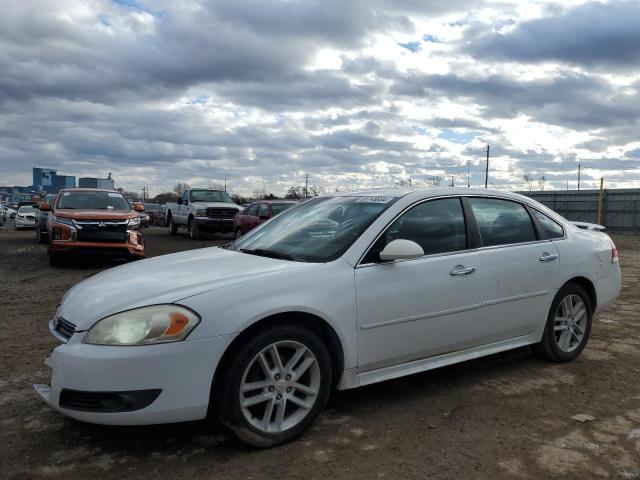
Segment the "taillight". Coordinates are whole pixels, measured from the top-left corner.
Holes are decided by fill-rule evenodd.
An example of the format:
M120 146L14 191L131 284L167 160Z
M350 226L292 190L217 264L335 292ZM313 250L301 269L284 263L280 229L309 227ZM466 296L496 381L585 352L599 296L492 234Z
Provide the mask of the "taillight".
M611 250L612 258L611 262L614 263L618 262L619 260L618 255L618 251L616 246L612 239L610 239L611 245Z

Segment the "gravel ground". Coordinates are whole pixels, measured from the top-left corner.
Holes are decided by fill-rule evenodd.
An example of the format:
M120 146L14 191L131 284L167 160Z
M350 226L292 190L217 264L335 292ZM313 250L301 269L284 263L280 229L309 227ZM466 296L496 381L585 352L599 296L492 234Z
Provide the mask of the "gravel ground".
M219 427L202 422L151 427L108 427L83 424L56 413L38 399L30 384L49 381L49 375L41 360L56 343L45 326L68 287L114 264L81 262L54 270L48 266L45 247L34 243L32 232L3 227L0 236L0 479L46 478L84 479L98 475L101 479L130 478L261 479L394 478L640 478L640 273L640 237L616 236L623 273L623 292L618 302L595 319L591 341L581 357L571 364L559 365L541 362L526 348L359 389L335 393L315 425L301 440L271 450L255 450L244 446ZM222 238L193 242L183 233L173 238L163 229L150 228L145 234L149 256L228 242ZM583 424L570 417L583 413L596 418Z

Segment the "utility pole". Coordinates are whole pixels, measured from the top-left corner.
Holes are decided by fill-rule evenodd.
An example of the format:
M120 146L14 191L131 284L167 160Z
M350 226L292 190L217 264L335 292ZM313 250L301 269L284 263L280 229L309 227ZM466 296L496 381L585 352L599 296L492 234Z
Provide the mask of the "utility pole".
M308 196L308 172L305 176L305 180L304 195L305 200Z
M486 156L486 164L485 183L485 189L489 188L488 187L488 183L489 165L489 159L490 149L489 145L487 145Z
M226 193L227 189L227 181L225 177L224 182L224 190Z
M580 186L581 168L581 164L579 161L578 168L578 173L577 188L578 192L580 190Z
M451 187L452 187L456 186L454 184L454 177L452 174L451 179Z
M598 208L597 223L601 225L602 225L603 218L603 192L604 194L603 183L604 179L601 176L600 182L600 186L598 204Z
M470 188L470 169L471 163L469 159L467 162L467 188Z

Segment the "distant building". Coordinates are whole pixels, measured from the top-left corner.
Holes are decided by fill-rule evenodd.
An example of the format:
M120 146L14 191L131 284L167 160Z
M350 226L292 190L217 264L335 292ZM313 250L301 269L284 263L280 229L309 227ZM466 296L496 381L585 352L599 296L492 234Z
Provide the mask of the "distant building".
M103 189L114 190L114 180L110 178L105 179L101 178L81 177L78 181L78 186L81 188L96 188Z
M18 203L24 201L34 201L39 199L38 192L31 187L26 187L14 186L12 187L0 187L0 202L5 203Z
M32 170L33 177L33 181L32 185L35 190L42 191L49 191L53 185L54 179L56 175L57 171L55 169L35 167Z
M55 174L53 178L52 186L48 189L44 189L49 193L58 193L61 189L68 188L75 188L76 184L76 176L62 175Z

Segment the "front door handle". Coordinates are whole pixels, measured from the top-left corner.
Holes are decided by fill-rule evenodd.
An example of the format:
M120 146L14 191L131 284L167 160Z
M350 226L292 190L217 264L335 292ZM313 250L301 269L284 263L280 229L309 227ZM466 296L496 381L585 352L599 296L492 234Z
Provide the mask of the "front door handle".
M545 251L539 259L540 261L544 262L556 260L558 257L558 255L556 254L551 254Z
M453 268L455 269L450 272L450 275L454 276L463 275L468 275L473 273L476 271L475 267L465 267L461 265L457 265Z

